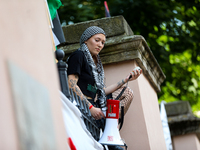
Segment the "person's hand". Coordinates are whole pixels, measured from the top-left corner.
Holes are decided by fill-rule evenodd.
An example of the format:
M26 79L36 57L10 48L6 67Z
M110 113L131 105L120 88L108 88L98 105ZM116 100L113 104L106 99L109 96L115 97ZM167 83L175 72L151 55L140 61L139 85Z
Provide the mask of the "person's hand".
M133 70L126 78L125 80L127 83L128 79L129 79L129 81L135 80L136 79L141 75L142 71L142 69L138 70ZM129 78L130 76L131 74L131 78L130 79Z
M100 108L97 108L93 106L90 110L92 117L93 117L97 120L104 118L105 118L104 114Z

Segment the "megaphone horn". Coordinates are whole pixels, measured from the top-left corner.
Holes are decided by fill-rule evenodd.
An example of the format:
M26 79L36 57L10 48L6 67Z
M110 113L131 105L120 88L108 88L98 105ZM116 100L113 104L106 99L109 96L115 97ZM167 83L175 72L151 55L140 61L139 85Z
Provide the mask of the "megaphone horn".
M118 127L119 111L119 105L120 101L118 100L116 100L108 99L107 102L106 120L105 128L103 134L98 142L102 144L103 145L114 145L123 146L125 145L120 136Z

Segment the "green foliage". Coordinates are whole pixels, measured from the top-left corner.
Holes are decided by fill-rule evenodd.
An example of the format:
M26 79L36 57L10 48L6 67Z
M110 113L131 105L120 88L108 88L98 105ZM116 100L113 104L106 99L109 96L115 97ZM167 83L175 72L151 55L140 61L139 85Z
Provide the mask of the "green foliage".
M191 59L192 57L191 50L184 51L186 52L175 54L170 54L169 59L173 72L170 74L172 78L172 81L165 81L166 85L162 87L162 94L161 94L159 99L162 100L169 102L177 100L188 100L193 107L194 112L195 111L199 110L200 106L200 98L199 100L200 89L198 85L200 85L200 64L194 64Z
M200 106L200 91L199 87L200 83L200 21L200 0L149 0L111 0L107 1L110 11L111 16L123 15L135 34L143 36L146 40L166 76L166 81L161 85L162 91L158 94L159 98L159 101L164 100L168 102L179 100L188 100L192 107L193 111L199 110ZM102 0L75 0L71 1L67 0L62 0L63 5L59 10L61 22L65 19L68 24L71 20L74 23L90 20L101 18L105 16L105 12L103 2Z

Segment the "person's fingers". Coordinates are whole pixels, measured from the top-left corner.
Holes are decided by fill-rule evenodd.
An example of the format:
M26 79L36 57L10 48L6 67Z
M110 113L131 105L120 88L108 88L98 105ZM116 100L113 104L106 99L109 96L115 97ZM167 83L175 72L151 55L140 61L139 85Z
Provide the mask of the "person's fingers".
M133 75L133 72L131 72L129 76L130 78L130 75L132 79Z
M132 78L133 80L136 79L136 78L138 74L136 71L133 71L133 75Z
M135 75L135 73L136 72L132 71L129 76L130 77L131 75L131 78L129 79L133 79Z
M103 112L101 110L101 117L104 118L105 118L105 116Z
M98 117L100 120L104 115L102 111L101 112L100 110Z
M139 70L135 70L137 71L137 75L141 74L140 73L140 71Z
M94 118L97 120L102 119L102 117L105 115L101 112L98 112L95 116Z
M97 109L97 111L92 115L94 119L98 120L102 118L104 116L103 112L99 109Z
M101 109L99 108L92 107L92 109L90 110L93 118L97 120L104 118L105 118L105 116Z
M138 73L134 70L133 69L134 75L135 77L137 74Z
M92 117L96 120L97 120L97 117L95 116Z
M138 78L142 72L142 69L138 70L139 69L135 70L134 69L131 73L130 71L130 75L126 78L128 80L129 78L129 82L130 81L134 80ZM130 77L131 75L131 79Z

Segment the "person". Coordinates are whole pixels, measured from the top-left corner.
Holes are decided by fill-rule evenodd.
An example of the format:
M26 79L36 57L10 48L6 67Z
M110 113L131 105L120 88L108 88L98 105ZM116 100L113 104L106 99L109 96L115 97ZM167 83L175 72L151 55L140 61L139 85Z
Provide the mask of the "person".
M93 117L101 123L103 119L101 118L105 118L106 106L106 99L107 99L106 95L112 94L114 100L118 94L119 94L125 85L128 81L132 81L138 78L142 72L142 70L134 70L130 72L127 76L120 81L112 85L105 87L104 80L104 71L99 54L103 48L105 44L106 40L106 35L103 29L99 27L95 26L91 26L85 30L81 36L80 41L80 48L71 54L67 60L68 68L67 72L68 74L68 80L69 88L72 88L75 93L80 96L81 100L85 101L88 106L92 116ZM132 90L128 87L124 92L119 99L122 106L124 106L124 114L126 113L131 103L133 98L133 94ZM109 147L109 149L117 149L117 147ZM131 78L129 79L130 74Z

